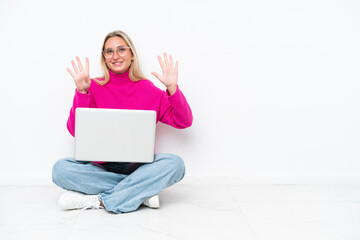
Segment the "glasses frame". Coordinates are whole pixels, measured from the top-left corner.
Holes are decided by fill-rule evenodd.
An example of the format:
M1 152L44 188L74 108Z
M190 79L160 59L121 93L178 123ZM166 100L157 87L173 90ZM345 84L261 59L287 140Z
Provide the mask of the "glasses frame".
M128 46L120 46L118 47L117 47L115 51L113 51L112 56L110 57L106 57L105 55L105 51L108 49L104 49L103 52L102 52L105 59L110 59L114 57L115 52L121 57L122 57L126 56L127 52L124 53L126 54L121 54L117 51L122 48L127 48L131 50L132 49ZM115 49L111 49L113 50L114 50Z

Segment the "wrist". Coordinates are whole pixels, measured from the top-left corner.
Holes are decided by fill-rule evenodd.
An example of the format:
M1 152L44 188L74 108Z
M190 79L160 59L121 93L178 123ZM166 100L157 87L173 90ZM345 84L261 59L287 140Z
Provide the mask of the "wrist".
M83 94L87 94L89 92L86 90L78 90L78 92Z
M167 89L170 95L170 96L174 94L176 92L177 88L177 84L173 85L167 86Z

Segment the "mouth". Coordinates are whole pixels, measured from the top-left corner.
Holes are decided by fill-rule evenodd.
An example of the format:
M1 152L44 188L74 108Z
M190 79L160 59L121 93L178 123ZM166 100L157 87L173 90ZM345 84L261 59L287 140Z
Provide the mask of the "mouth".
M120 66L123 62L124 61L115 61L117 62L112 62L112 64L116 66Z

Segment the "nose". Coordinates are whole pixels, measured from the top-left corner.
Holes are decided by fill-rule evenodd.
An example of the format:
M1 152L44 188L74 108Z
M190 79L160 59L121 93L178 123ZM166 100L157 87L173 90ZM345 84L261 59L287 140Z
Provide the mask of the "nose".
M121 57L120 56L116 50L113 55L113 59L117 59Z

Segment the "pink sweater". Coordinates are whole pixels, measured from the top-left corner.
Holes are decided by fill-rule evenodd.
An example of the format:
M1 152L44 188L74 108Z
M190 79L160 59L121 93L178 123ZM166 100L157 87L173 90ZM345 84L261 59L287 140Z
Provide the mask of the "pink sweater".
M157 113L157 122L159 121L177 128L186 128L191 126L193 121L192 112L182 92L178 87L176 91L171 97L167 91L163 91L158 88L150 81L145 79L137 82L130 81L128 71L121 74L115 74L109 70L110 80L108 84L101 86L91 79L91 84L87 94L82 94L76 90L73 103L67 123L67 127L70 134L74 136L75 132L75 110L77 107L96 108L128 109L143 110L155 110Z

